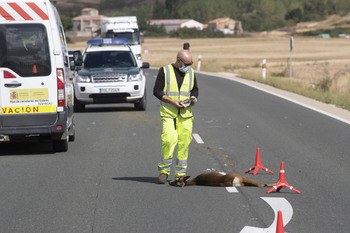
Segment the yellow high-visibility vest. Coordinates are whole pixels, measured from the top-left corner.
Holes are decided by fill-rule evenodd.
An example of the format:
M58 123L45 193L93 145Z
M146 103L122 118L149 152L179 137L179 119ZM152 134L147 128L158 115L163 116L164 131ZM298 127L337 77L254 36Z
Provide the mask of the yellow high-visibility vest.
M183 100L190 98L191 91L194 85L194 72L191 67L188 72L185 73L184 79L180 90L179 90L176 78L174 69L172 65L167 66L163 67L165 78L165 85L163 90L166 95L170 98L174 100L178 99ZM167 102L161 101L160 106L160 113L161 117L165 117L176 118L179 113L182 118L188 118L192 117L192 106L184 108L179 108Z

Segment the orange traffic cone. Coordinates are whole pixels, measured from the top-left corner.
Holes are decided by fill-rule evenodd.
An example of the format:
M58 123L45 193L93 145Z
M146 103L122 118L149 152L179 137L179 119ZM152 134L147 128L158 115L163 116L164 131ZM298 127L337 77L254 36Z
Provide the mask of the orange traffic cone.
M286 187L300 194L301 194L301 192L293 187L294 186L289 185L286 180L285 177L284 162L281 162L280 172L279 176L279 180L277 184L267 191L267 193L269 193L273 191L273 190L277 190L275 191L278 192L280 191L282 187Z
M276 233L284 233L284 228L283 223L282 212L280 209L278 212L277 222Z
M266 171L272 173L270 174L275 174L273 173L275 172L271 171L263 166L261 162L260 153L260 148L257 148L256 155L256 157L255 166L252 167L245 172L246 173L250 172L250 171L254 170L253 176L254 174L255 176L258 172L258 170L263 169Z
M34 64L33 66L32 73L37 73L37 66Z

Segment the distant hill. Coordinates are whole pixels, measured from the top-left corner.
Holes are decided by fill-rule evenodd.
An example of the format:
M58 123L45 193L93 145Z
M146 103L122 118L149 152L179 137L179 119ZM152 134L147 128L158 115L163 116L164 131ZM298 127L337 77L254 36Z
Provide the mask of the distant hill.
M319 30L319 27L334 30L331 28L350 28L349 18L331 25L325 22L318 24L302 23L305 22L319 22L325 20L333 15L344 16L350 13L350 0L282 0L267 0L263 1L259 0L183 0L55 0L51 0L56 2L56 6L61 14L67 16L72 17L80 15L81 9L90 7L98 9L102 15L110 16L136 15L141 25L146 25L147 20L152 19L184 19L191 18L202 23L206 23L214 19L224 17L228 17L242 22L243 29L247 32L258 32L275 30L281 28L298 33L311 30ZM337 21L337 18L331 18L331 21Z
M69 13L73 10L71 9L79 10L83 8L89 7L99 9L100 3L101 0L52 0L58 10L61 14Z
M93 8L100 9L100 5L104 3L105 2L109 2L111 1L101 0L53 0L51 1L56 3L55 4L58 10L62 13L68 13L73 9L75 10L89 7ZM155 0L114 0L112 4L111 3L112 7L110 10L114 10L121 9L125 7L130 8L135 7L139 7L145 4L154 4ZM158 2L163 2L166 0L158 0Z
M317 35L321 33L329 33L334 37L338 37L338 34L345 33L350 35L350 13L344 16L334 15L328 16L325 20L317 21L300 22L294 26L290 27L286 27L278 29L273 30L269 32L270 34L281 35L286 35L291 33L295 34L310 35Z

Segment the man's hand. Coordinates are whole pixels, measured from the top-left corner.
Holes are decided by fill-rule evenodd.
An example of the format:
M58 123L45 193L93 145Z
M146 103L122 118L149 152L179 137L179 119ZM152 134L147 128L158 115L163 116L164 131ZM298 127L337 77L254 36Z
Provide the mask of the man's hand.
M172 100L172 102L171 103L177 107L182 108L184 108L184 106L183 106L181 101L179 100Z
M191 105L192 106L196 104L197 102L197 98L195 96L191 96L190 98L183 101L182 102L183 107L185 108Z
M163 95L162 97L162 101L167 102L174 105L176 107L182 108L184 107L181 102L180 100L174 100L170 99L167 95Z
M196 104L197 102L197 98L195 96L191 96L190 98L191 104L192 106Z

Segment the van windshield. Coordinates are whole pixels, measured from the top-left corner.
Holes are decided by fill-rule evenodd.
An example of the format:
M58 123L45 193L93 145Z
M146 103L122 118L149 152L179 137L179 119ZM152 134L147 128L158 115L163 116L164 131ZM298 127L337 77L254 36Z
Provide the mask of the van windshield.
M139 31L135 29L136 30L124 31L126 32L115 30L109 30L106 34L106 38L119 38L128 39L128 44L135 45L140 44Z
M50 56L47 35L44 25L40 24L12 24L10 25L0 25L0 67L5 67L11 69L22 77L45 76L51 74Z
M134 57L130 51L98 51L94 52L86 52L83 58L85 68L92 68L113 67L137 67L137 65L136 61Z

